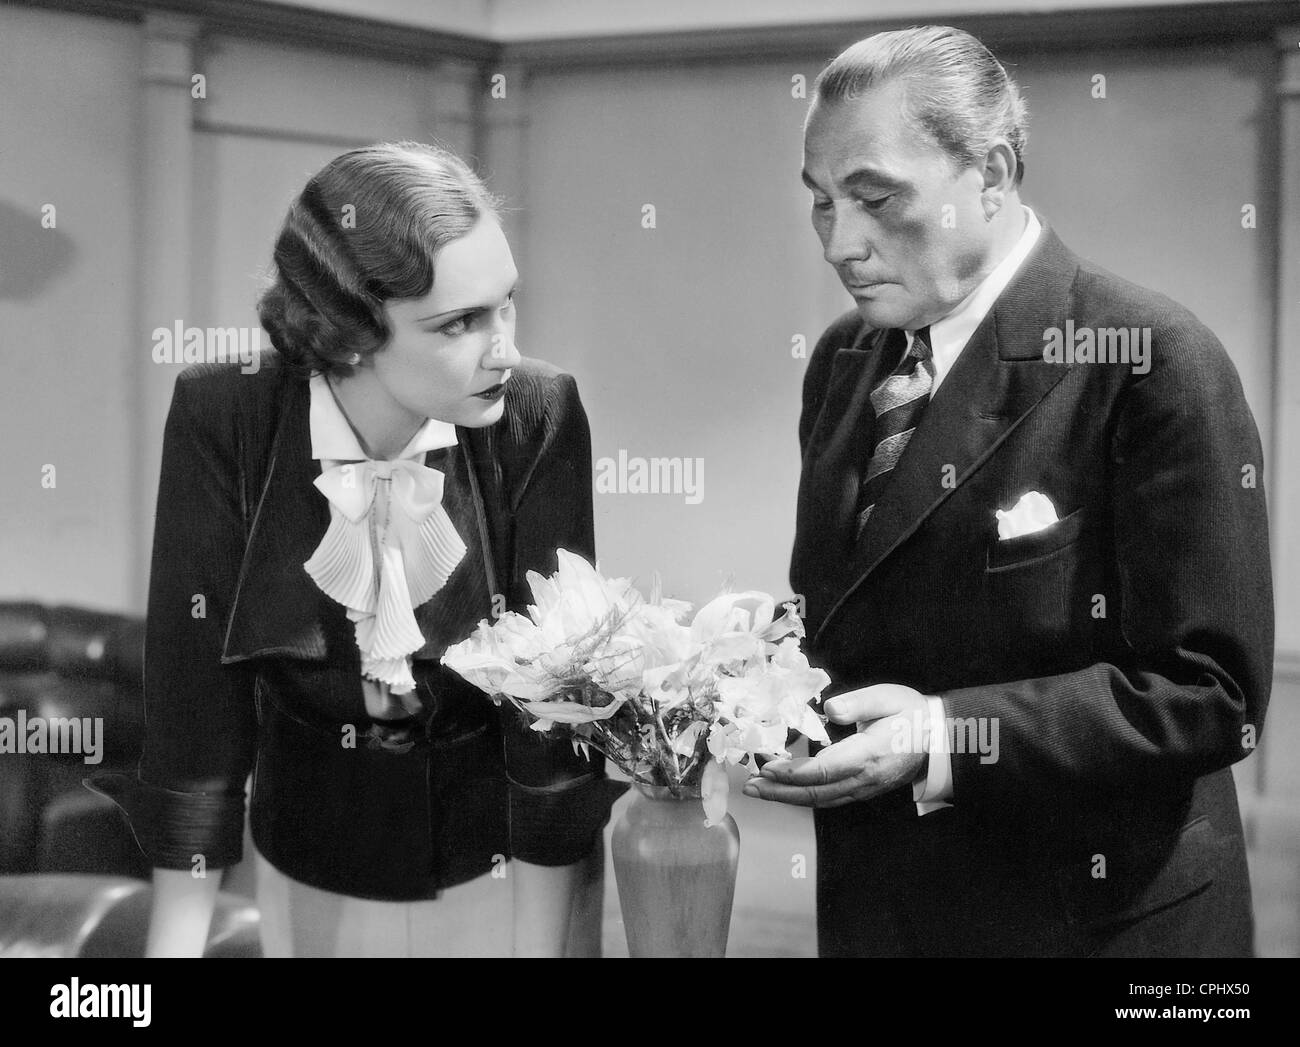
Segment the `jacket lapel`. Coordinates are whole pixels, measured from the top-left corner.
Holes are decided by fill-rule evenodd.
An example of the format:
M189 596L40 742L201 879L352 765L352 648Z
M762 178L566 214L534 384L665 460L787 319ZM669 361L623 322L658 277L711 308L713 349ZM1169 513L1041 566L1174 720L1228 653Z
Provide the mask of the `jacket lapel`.
M346 624L346 612L318 589L303 567L323 537L329 521L328 502L312 483L319 474L319 463L311 458L309 419L310 393L306 382L288 382L283 388L283 402L279 422L265 467L265 476L248 538L228 624L222 658L224 664L272 654L283 654L305 659L325 660L327 648L323 618L334 608Z
M1053 326L1064 328L1077 261L1045 223L1038 245L966 345L925 412L876 507L861 540L853 548L844 576L846 587L820 624L818 636L864 580L994 453L1001 443L1069 371L1071 366L1043 361L1044 329Z
M329 526L329 500L314 486L321 464L311 457L310 390L305 381L285 384L279 422L269 451L260 451L253 442L244 469L254 476L264 460L265 473L242 562L222 654L223 665L269 655L286 655L301 659L326 661L332 648L359 671L360 657L346 609L319 589L304 568ZM453 519L469 549L466 556L478 564L476 548L484 539L494 543L495 562L504 562L503 536L492 532L483 499L498 497L490 477L483 491L477 481L485 455L493 453L491 439L458 426L458 448L427 452L423 464L443 470L452 485L454 467L444 459L455 454L454 469L466 472L471 503L454 510ZM447 634L446 616L464 617L467 607L432 598L414 610L416 621L427 638ZM429 642L413 659L440 659L442 647ZM480 618L490 613L490 592L485 601L473 601Z
M827 532L828 544L836 548L850 549L863 470L870 453L870 440L875 418L869 395L889 365L881 351L889 330L869 331L852 347L841 349L835 355L827 389L831 399L824 416L834 420L828 430L813 435L822 445L812 457L813 473L809 478L808 493L820 516L819 527Z

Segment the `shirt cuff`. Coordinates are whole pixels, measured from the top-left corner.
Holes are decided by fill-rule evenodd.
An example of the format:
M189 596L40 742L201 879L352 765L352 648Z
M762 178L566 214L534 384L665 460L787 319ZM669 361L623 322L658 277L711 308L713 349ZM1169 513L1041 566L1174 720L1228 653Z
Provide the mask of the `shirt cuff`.
M953 794L951 757L945 710L941 698L932 696L927 698L927 723L926 730L928 758L926 774L913 783L913 798L919 817L952 805L950 801Z

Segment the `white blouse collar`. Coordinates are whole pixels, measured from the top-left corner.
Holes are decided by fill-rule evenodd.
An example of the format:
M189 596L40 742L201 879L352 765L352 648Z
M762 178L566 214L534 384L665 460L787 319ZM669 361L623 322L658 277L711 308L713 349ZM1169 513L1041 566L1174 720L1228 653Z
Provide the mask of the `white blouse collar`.
M359 461L368 459L340 408L324 374L318 374L309 379L310 401L309 420L312 458L324 462ZM454 425L429 417L396 458L401 459L415 457L428 451L454 446L458 443Z
M320 590L344 606L355 628L363 676L379 686L365 688L367 712L379 720L417 712L420 706L411 669L411 656L424 645L424 638L413 612L443 587L465 555L466 547L442 503L445 476L438 470L422 464L425 451L457 445L455 426L431 418L424 423L395 460L375 460L367 458L323 375L311 378L310 425L313 458L321 460L323 470L313 483L330 503L330 524L305 568Z

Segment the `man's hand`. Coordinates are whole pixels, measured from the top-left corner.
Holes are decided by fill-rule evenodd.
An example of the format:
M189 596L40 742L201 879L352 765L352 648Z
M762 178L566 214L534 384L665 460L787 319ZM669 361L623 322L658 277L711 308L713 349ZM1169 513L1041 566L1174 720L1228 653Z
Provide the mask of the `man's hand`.
M824 748L815 757L769 761L744 787L745 795L804 806L835 807L868 799L914 781L928 766L923 734L927 713L927 698L912 688L895 684L882 684L844 693L826 701L823 708L831 723L858 724L858 733Z

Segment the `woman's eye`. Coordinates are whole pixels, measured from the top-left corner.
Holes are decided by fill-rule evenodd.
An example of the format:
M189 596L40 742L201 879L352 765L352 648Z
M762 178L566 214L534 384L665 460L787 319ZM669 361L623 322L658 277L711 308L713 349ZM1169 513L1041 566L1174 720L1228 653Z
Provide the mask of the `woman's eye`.
M515 293L513 290L508 296L504 305L502 306L500 311L502 316L509 316L515 307Z
M465 333L468 329L471 316L467 314L457 318L440 327L438 332L446 336L455 337Z

